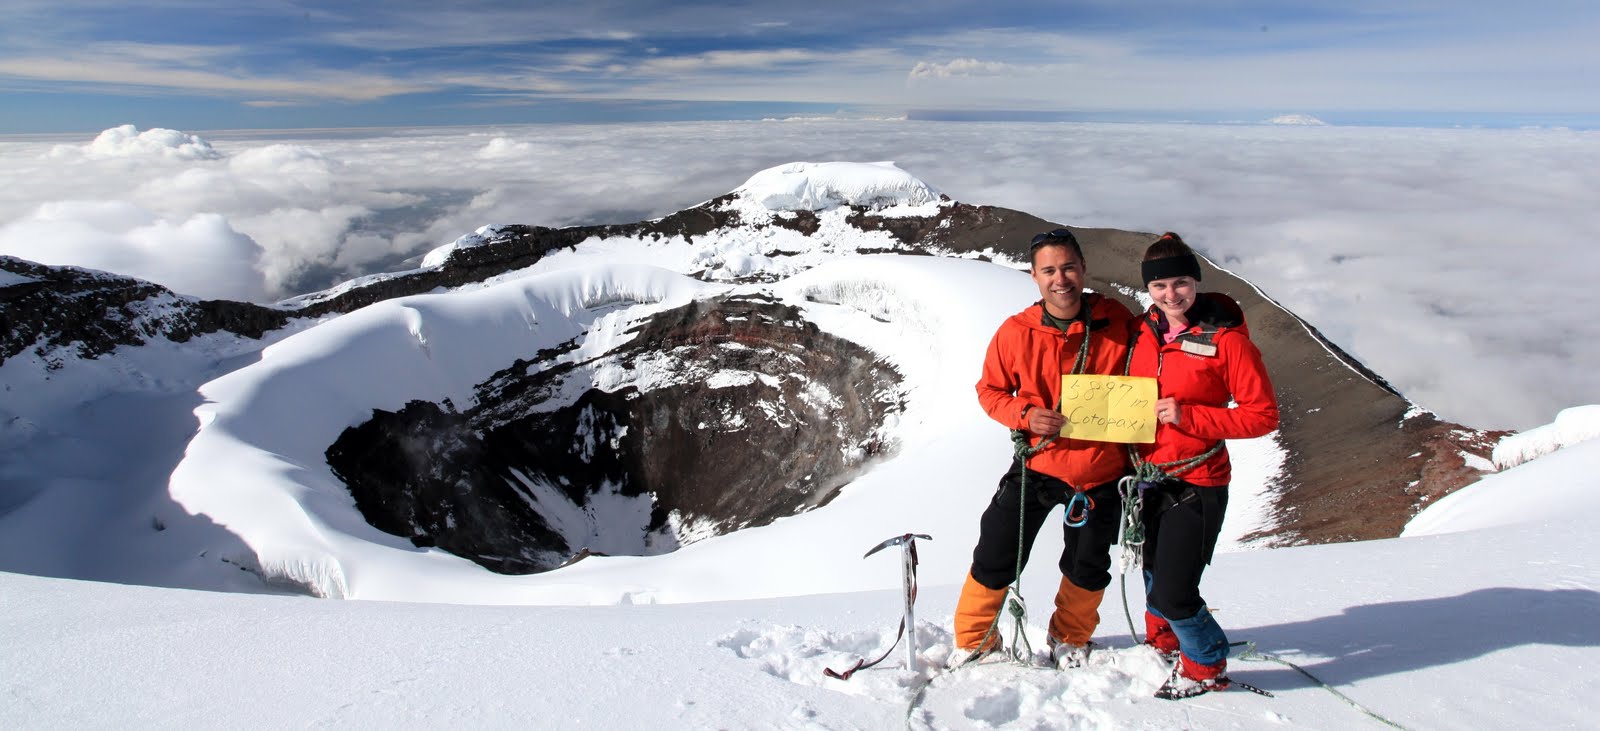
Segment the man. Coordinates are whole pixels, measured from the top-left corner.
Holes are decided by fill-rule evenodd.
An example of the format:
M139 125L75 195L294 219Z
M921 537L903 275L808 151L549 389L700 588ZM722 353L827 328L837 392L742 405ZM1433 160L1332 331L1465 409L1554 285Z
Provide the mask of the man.
M1030 272L1040 292L1040 301L1003 322L989 345L977 391L979 402L991 418L1012 429L1026 433L1030 446L1051 439L1026 461L1015 459L980 521L980 536L955 613L955 645L951 666L999 648L999 632L990 632L1008 586L1017 579L1019 533L1024 562L1046 517L1055 504L1070 504L1071 519L1086 517L1081 525L1064 527L1065 545L1059 564L1063 574L1049 626L1051 656L1059 667L1078 667L1087 659L1090 639L1099 622L1098 607L1110 577L1110 550L1119 528L1120 499L1115 482L1128 470L1124 445L1058 437L1065 418L1059 408L1063 374L1121 375L1128 350L1131 314L1125 306L1103 295L1083 292L1086 267L1081 248L1070 230L1059 229L1034 237L1030 250ZM1080 493L1088 502L1072 499Z

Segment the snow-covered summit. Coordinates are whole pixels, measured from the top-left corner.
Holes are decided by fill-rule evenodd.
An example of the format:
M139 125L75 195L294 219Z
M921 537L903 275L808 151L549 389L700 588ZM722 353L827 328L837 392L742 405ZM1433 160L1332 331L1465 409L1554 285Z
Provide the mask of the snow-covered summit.
M938 191L890 162L869 163L847 162L794 162L760 171L732 192L742 199L756 203L771 211L818 211L844 206L862 206L877 209L905 206L916 207L937 203L942 197Z
M1273 117L1266 120L1266 124L1290 126L1327 126L1327 123L1313 116L1305 114L1286 114Z
M448 259L451 253L457 249L469 248L481 245L489 241L502 228L497 225L486 225L480 227L473 232L462 236L448 244L443 245L428 252L424 257L421 263L422 268L430 268L443 265Z

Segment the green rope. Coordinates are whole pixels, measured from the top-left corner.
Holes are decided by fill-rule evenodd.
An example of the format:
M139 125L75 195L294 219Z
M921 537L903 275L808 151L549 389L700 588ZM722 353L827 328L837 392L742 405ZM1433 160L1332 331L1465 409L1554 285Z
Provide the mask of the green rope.
M1024 664L1034 653L1023 629L1026 621L1026 605L1022 598L1020 583L1025 561L1027 492L1027 463L1031 457L1042 451L1056 439L1057 435L1046 436L1036 444L1030 444L1030 433L1024 429L1014 429L1011 433L1015 456L1020 468L1018 501L1019 505L1017 552L1013 581L1002 598L1002 606L1007 607L1014 618L1013 637L1009 652L1014 660ZM1075 320L1082 324L1083 336L1071 370L1072 375L1081 374L1088 363L1090 351L1090 305L1083 303ZM987 649L1001 622L1002 612L997 612L978 647ZM981 653L975 653L963 662L963 666L980 657ZM1026 655L1018 650L1025 649Z
M1126 578L1128 570L1142 563L1140 552L1147 536L1142 518L1143 510L1143 494L1138 488L1139 483L1153 484L1173 480L1176 476L1194 468L1206 460L1222 451L1225 442L1220 440L1204 453L1194 457L1160 463L1141 460L1131 443L1127 449L1135 472L1120 479L1118 483L1122 514L1118 543L1121 549L1119 583L1123 607L1131 637L1136 645L1141 643L1132 615L1126 591Z
M1002 606L1008 609L1014 619L1011 649L1007 653L1015 663L1030 667L1033 650L1024 630L1027 616L1026 605L1021 595L1020 584L1024 560L1028 460L1055 440L1057 435L1044 436L1037 444L1030 444L1030 435L1026 429L1014 429L1011 433L1016 459L1020 463L1018 537L1014 580L1002 596ZM983 656L983 652L974 652L959 665L942 673L936 671L918 685L906 709L905 722L909 730L913 715L934 680L942 675L959 671L973 664ZM1088 362L1090 353L1090 305L1086 302L1081 305L1075 321L1082 324L1083 336L1071 371L1072 375L1082 374ZM1000 627L1004 612L997 611L977 648L988 648ZM1026 652L1018 652L1019 645Z
M1368 716L1386 725L1403 731L1405 727L1392 720L1381 715L1357 702L1296 664L1268 654L1258 651L1254 643L1246 643L1246 649L1238 655L1238 659L1274 662L1291 668L1334 695Z
M1122 530L1119 536L1119 545L1121 549L1119 580L1119 587L1125 616L1127 620L1131 639L1136 646L1144 641L1138 635L1131 612L1126 589L1126 577L1129 569L1139 562L1127 558L1131 551L1140 552L1145 539L1144 525L1140 516L1142 512L1142 497L1138 492L1135 479L1130 475L1119 480L1119 492L1122 497ZM1137 559L1137 552L1133 554Z

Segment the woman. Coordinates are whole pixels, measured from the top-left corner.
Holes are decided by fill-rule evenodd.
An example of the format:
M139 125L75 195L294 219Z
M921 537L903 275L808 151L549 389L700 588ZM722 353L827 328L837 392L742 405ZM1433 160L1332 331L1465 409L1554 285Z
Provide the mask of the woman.
M1223 440L1261 437L1277 427L1280 412L1259 351L1249 338L1240 306L1226 295L1196 291L1201 275L1198 258L1177 234L1167 232L1147 249L1140 271L1152 304L1136 327L1129 374L1158 378L1157 429L1153 444L1139 446L1139 458L1168 474L1143 492L1146 540L1143 553L1147 591L1147 642L1165 654L1179 653L1176 674L1210 688L1225 688L1228 639L1211 615L1198 589L1202 572L1211 559L1225 513L1232 466Z

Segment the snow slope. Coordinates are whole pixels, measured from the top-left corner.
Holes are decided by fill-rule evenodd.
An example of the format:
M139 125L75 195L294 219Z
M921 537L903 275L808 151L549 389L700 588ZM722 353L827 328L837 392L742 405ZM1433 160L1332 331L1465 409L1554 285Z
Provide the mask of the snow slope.
M0 703L0 727L112 727L458 726L496 728L727 728L877 729L902 727L918 686L947 655L956 582L925 571L919 604L922 672L905 671L902 652L844 684L820 673L888 647L899 610L897 559L881 555L864 562L886 590L839 594L812 594L813 577L791 574L792 598L676 605L593 607L497 607L377 602L327 602L299 597L222 594L0 574L0 630L8 650L0 658L6 703ZM1206 574L1206 594L1231 636L1302 667L1367 708L1411 729L1592 727L1590 700L1600 689L1594 666L1600 634L1591 619L1600 611L1600 567L1584 558L1600 550L1600 537L1571 515L1434 536L1222 554ZM1174 703L1149 697L1164 670L1128 640L1113 584L1097 639L1113 647L1087 670L1065 672L986 664L935 679L911 714L913 728L1351 729L1384 727L1288 668L1268 662L1234 660L1234 677L1273 691L1275 699L1234 691ZM1023 577L1035 644L1039 643L1055 580L1054 566L1044 561ZM1560 475L1596 489L1592 471L1569 466ZM1510 483L1541 460L1500 475Z

